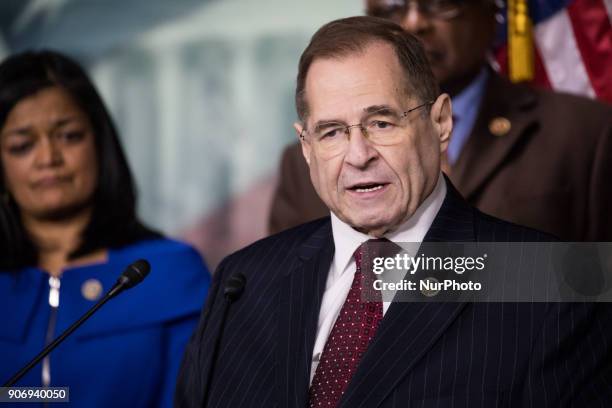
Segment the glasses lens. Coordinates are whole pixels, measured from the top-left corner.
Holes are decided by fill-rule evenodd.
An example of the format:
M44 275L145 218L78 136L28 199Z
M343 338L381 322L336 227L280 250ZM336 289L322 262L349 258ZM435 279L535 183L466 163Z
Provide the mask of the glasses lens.
M368 138L373 144L385 146L386 145L393 145L401 142L403 134L401 124L396 121L392 121L387 117L382 117L378 118L373 118L367 121L366 127Z
M348 143L348 138L346 134L346 126L339 124L328 124L319 128L315 128L311 134L311 140L315 149L320 156L325 158L328 157L332 157L342 152Z
M422 3L422 8L427 10L425 11L430 15L444 18L456 16L461 10L466 1L460 0L430 0Z
M429 17L440 18L453 18L459 14L466 1L467 0L425 0L417 1L395 0L382 0L370 5L368 9L368 14L374 16L389 19L396 22L400 21L405 17L411 3L415 3L414 5L418 8L419 12Z
M341 154L345 152L349 144L350 138L350 129L357 128L363 132L363 136L367 138L372 144L382 146L389 146L401 143L404 138L408 118L407 114L416 110L427 106L432 103L428 102L417 106L401 113L389 108L383 108L369 114L362 120L361 124L347 125L340 123L327 123L316 127L311 131L304 131L305 140L312 145L318 156L328 159Z
M372 16L384 18L392 20L398 22L406 15L408 2L403 0L383 0L381 1L372 2L375 3L368 6L368 14Z

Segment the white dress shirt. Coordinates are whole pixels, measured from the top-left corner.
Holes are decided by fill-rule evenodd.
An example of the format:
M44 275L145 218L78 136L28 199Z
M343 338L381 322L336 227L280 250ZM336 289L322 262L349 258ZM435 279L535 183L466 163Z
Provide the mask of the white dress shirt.
M350 226L342 221L332 212L331 217L333 238L335 246L335 251L328 275L319 314L316 338L312 357L310 381L312 381L326 342L349 292L356 270L356 266L353 254L362 243L373 238L355 230ZM422 242L441 206L446 195L446 185L443 177L440 173L436 186L432 192L417 209L413 215L397 229L384 236L392 242ZM383 315L385 314L391 302L385 301L383 305Z

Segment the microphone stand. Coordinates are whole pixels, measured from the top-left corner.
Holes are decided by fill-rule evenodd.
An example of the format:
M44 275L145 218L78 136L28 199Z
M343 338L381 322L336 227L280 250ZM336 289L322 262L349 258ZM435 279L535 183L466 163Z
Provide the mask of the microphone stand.
M131 271L132 266L137 264L130 265L124 274L121 275L114 286L108 291L106 295L59 336L48 345L25 366L6 382L1 387L11 387L25 375L30 370L35 366L46 356L88 319L101 307L109 300L117 295L125 289L132 287L141 280L149 273L147 269L143 276L134 277L131 281L131 276L125 276L128 272L132 274L140 271ZM146 268L151 268L146 261L136 261L146 263Z
M240 297L244 289L246 282L245 276L241 273L238 273L231 276L228 280L225 286L224 291L225 302L220 325L219 332L215 340L215 343L212 352L212 361L208 373L209 373L204 390L204 394L203 398L202 407L206 408L208 405L208 401L212 383L214 372L218 358L219 349L223 333L228 312L232 303Z

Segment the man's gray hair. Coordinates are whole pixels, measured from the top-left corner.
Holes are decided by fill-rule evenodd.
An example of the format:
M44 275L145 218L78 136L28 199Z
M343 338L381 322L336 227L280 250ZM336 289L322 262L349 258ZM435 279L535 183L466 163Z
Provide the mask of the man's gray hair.
M308 107L305 92L306 77L313 61L319 58L342 58L349 55L363 52L370 43L379 42L389 44L393 48L404 73L404 89L407 95L415 95L423 102L435 100L439 94L439 88L426 57L423 47L417 38L403 30L400 26L388 20L380 18L365 16L359 16L340 19L327 23L316 32L300 58L295 97L296 108L299 119L304 121L308 115Z

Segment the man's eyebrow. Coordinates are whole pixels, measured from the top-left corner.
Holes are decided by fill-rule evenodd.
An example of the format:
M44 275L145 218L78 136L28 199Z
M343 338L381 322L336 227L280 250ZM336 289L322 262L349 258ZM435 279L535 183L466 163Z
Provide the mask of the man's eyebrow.
M320 120L315 123L313 127L314 130L317 131L327 128L340 125L340 126L344 126L347 124L343 121L338 119L332 119L330 120Z
M366 108L364 108L364 112L368 115L377 114L391 116L395 117L399 117L400 115L395 109L388 105L374 105Z
M373 105L367 107L363 109L366 118L373 114L378 114L396 117L400 116L397 110L388 105ZM316 122L313 126L313 130L319 130L338 125L346 126L346 122L342 120L338 119L324 119Z

